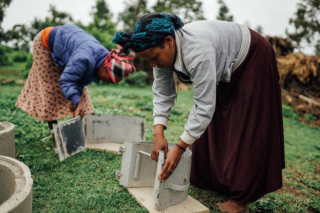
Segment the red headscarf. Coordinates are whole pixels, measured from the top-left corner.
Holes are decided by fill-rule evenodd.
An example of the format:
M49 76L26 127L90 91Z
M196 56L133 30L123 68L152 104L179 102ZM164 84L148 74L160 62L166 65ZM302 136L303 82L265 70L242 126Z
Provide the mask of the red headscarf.
M127 54L121 53L122 48L119 44L117 49L112 49L108 55L106 57L104 63L104 69L107 70L109 75L111 79L114 83L118 83L128 76L131 73L136 70L135 66L133 64L133 60L136 54L132 52L131 50L129 54Z

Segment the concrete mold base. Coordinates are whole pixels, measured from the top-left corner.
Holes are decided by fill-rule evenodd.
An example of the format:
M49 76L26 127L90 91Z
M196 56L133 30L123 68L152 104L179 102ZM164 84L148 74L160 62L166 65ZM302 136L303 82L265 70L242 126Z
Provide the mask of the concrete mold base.
M15 140L14 125L8 122L0 122L0 155L8 156L14 158L15 158Z
M146 208L149 212L150 213L210 213L210 210L205 206L195 199L188 195L187 199L180 203L158 211L154 208L154 202L152 197L153 195L153 187L143 187L141 188L127 188L129 192L137 201L140 205Z
M32 213L32 193L33 179L31 178L31 174L29 169L26 165L19 161L9 157L4 156L0 156L0 191L1 189L0 198L0 213L8 213L6 212L14 213Z

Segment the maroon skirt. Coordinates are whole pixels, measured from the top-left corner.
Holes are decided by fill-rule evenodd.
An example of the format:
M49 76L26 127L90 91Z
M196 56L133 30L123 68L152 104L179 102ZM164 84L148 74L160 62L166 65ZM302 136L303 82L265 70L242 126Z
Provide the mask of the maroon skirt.
M279 77L274 50L266 39L254 31L250 30L251 36L251 44L246 58L233 74L229 83L220 82L217 88L216 110L211 122L204 133L191 147L192 152L191 183L203 188L214 190L227 195L231 201L240 204L247 204L260 198L266 194L282 187L282 170L285 166L284 153L284 142L281 97L281 89L279 83Z

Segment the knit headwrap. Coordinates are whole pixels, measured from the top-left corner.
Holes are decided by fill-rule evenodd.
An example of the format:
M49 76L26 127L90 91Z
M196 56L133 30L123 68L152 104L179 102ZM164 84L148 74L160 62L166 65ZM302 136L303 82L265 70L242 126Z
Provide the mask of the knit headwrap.
M117 49L112 49L108 55L106 57L104 63L104 69L107 70L110 77L113 82L114 83L118 83L128 76L131 73L136 70L135 66L133 64L133 60L136 54L131 51L127 54L122 53L122 48L119 44Z
M122 32L117 32L112 41L112 42L120 45L124 48L124 52L130 49L136 52L140 52L150 48L162 42L165 37L170 35L176 30L181 29L184 25L180 17L174 14L170 13L150 13L145 15L144 15L136 22L134 30L128 33Z

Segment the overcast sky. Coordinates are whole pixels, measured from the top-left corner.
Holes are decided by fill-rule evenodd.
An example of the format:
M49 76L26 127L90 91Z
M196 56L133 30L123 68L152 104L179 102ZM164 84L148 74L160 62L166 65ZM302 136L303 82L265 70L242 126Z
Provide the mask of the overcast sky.
M250 24L251 28L255 29L257 25L261 25L265 35L277 36L281 36L285 37L285 30L288 29L292 31L294 28L289 25L289 18L293 16L297 7L297 3L302 0L224 0L230 10L230 14L234 15L234 21L243 24L248 21ZM13 25L21 23L29 23L34 17L43 18L48 15L49 4L54 4L59 11L65 11L71 14L75 20L79 20L85 24L89 23L92 19L89 14L96 1L94 0L14 0L6 11L6 15L2 24L2 25L5 30L10 29ZM203 4L204 15L206 19L215 20L219 9L218 0L202 0ZM124 10L125 4L123 0L106 0L110 9L114 15L114 20L116 20L118 13ZM313 54L313 48L307 48L303 51L308 54ZM148 0L148 7L152 6L157 0Z

